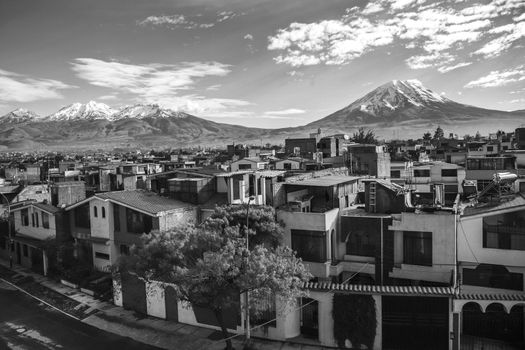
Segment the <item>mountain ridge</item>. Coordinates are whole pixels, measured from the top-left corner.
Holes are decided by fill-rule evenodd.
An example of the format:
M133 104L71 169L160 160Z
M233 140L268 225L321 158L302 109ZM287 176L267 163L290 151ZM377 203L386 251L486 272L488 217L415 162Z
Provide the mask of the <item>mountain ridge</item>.
M393 80L376 88L353 102L325 117L301 126L275 129L263 129L215 122L186 113L169 109L153 104L135 104L116 109L102 103L91 101L85 104L75 103L45 117L40 117L35 113L21 108L0 117L0 150L39 147L91 147L96 146L113 147L125 145L131 147L153 147L165 145L184 146L201 144L212 145L224 145L231 142L274 143L283 143L286 137L306 137L313 129L322 128L325 134L350 133L361 127L373 128L378 136L385 137L401 133L407 137L419 137L439 124L454 129L454 133L463 132L474 133L479 130L494 130L494 121L499 121L496 129L518 127L525 116L525 111L508 112L481 108L455 102L428 89L418 80Z

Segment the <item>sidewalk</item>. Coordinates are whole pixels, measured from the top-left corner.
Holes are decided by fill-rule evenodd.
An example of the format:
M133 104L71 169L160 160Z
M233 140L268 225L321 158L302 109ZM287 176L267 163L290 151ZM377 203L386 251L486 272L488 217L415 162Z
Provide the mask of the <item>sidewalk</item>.
M77 290L61 284L20 266L14 266L13 271L17 273L14 277L22 278L26 276L32 277L37 283L58 293L76 302L75 310L79 311L74 314L82 322L103 330L139 341L143 343L165 349L187 350L221 350L225 348L225 342L220 340L223 334L214 330L146 316L137 315L134 311L126 310L111 303L98 300ZM254 339L255 349L266 350L276 349L283 350L306 350L323 349L322 347L285 342L271 341L260 339ZM242 349L243 336L232 339L234 349ZM0 258L0 264L8 269L8 263Z

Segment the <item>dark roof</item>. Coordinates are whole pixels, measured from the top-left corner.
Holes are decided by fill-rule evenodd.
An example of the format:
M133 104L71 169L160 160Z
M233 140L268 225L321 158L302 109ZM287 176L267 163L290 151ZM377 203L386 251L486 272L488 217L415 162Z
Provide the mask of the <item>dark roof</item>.
M509 200L502 200L498 202L492 203L479 203L472 207L465 207L462 216L470 216L475 215L497 211L510 209L517 208L525 208L525 199L523 194L519 193Z
M159 196L154 193L141 190L130 190L128 191L116 191L96 194L94 197L104 200L109 200L118 204L120 204L154 215L158 213L168 211L191 207L192 205L181 201Z
M54 214L61 211L62 210L52 205L44 203L35 203L32 205L38 208L51 214Z

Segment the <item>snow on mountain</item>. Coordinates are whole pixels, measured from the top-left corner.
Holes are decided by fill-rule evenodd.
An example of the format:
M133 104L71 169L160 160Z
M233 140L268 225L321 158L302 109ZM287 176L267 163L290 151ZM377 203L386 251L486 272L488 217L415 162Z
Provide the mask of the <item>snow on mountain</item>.
M110 107L105 104L93 101L89 101L88 103L84 104L78 103L74 103L68 106L62 108L57 112L50 115L45 118L46 120L55 121L89 120L100 119L109 119L116 111Z
M135 105L127 106L112 115L107 119L112 120L118 120L126 118L142 119L147 117L156 118L168 118L172 117L179 118L183 118L187 116L187 114L183 112L178 112L170 109L166 109L162 108L158 105L154 104L137 104Z
M402 81L398 80L394 80L381 86L349 105L345 110L349 111L358 110L374 116L382 116L386 113L394 111L403 108L414 106L419 107L445 103L451 101L424 87L420 81L414 79Z
M29 110L23 108L19 108L17 109L12 111L1 117L0 118L0 122L3 123L10 123L15 124L33 121L36 119L40 118L37 114Z

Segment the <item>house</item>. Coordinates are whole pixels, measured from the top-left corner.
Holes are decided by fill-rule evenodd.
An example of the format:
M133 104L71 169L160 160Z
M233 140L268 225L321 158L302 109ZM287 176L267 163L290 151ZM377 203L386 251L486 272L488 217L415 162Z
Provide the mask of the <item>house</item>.
M120 254L127 254L131 245L140 243L140 237L143 233L147 234L154 230L164 231L197 219L196 207L191 204L168 198L162 197L154 193L141 190L134 190L130 191L119 191L99 193L66 207L65 211L70 213L70 231L75 241L77 254L80 259L92 263L95 268L102 271L107 271L109 266L115 264Z
M524 330L525 306L525 197L521 194L516 194L510 197L501 198L487 202L467 203L463 205L458 224L457 242L458 268L461 283L453 307L453 318L460 326L461 343L469 345L475 342L486 348L495 345L522 348L525 344Z
M266 169L268 166L269 162L261 160L259 157L246 157L232 162L230 166L231 171L234 172L244 170L259 170Z
M364 175L368 175L380 178L389 178L391 169L390 166L390 155L385 145L380 146L376 145L355 144L348 146L348 165L351 174Z
M486 186L490 185L495 174L499 172L508 172L516 174L517 172L516 156L499 156L495 157L467 157L465 169L466 169L465 180L473 180L476 182L478 191L483 190Z
M14 252L13 256L14 262L44 275L47 275L51 263L55 264L53 257L47 257L45 247L51 243L62 242L68 239L67 223L67 219L59 208L46 203L40 203L32 201L23 201L10 206L13 217L14 228L16 233L12 237L14 241ZM0 247L4 246L0 242Z

